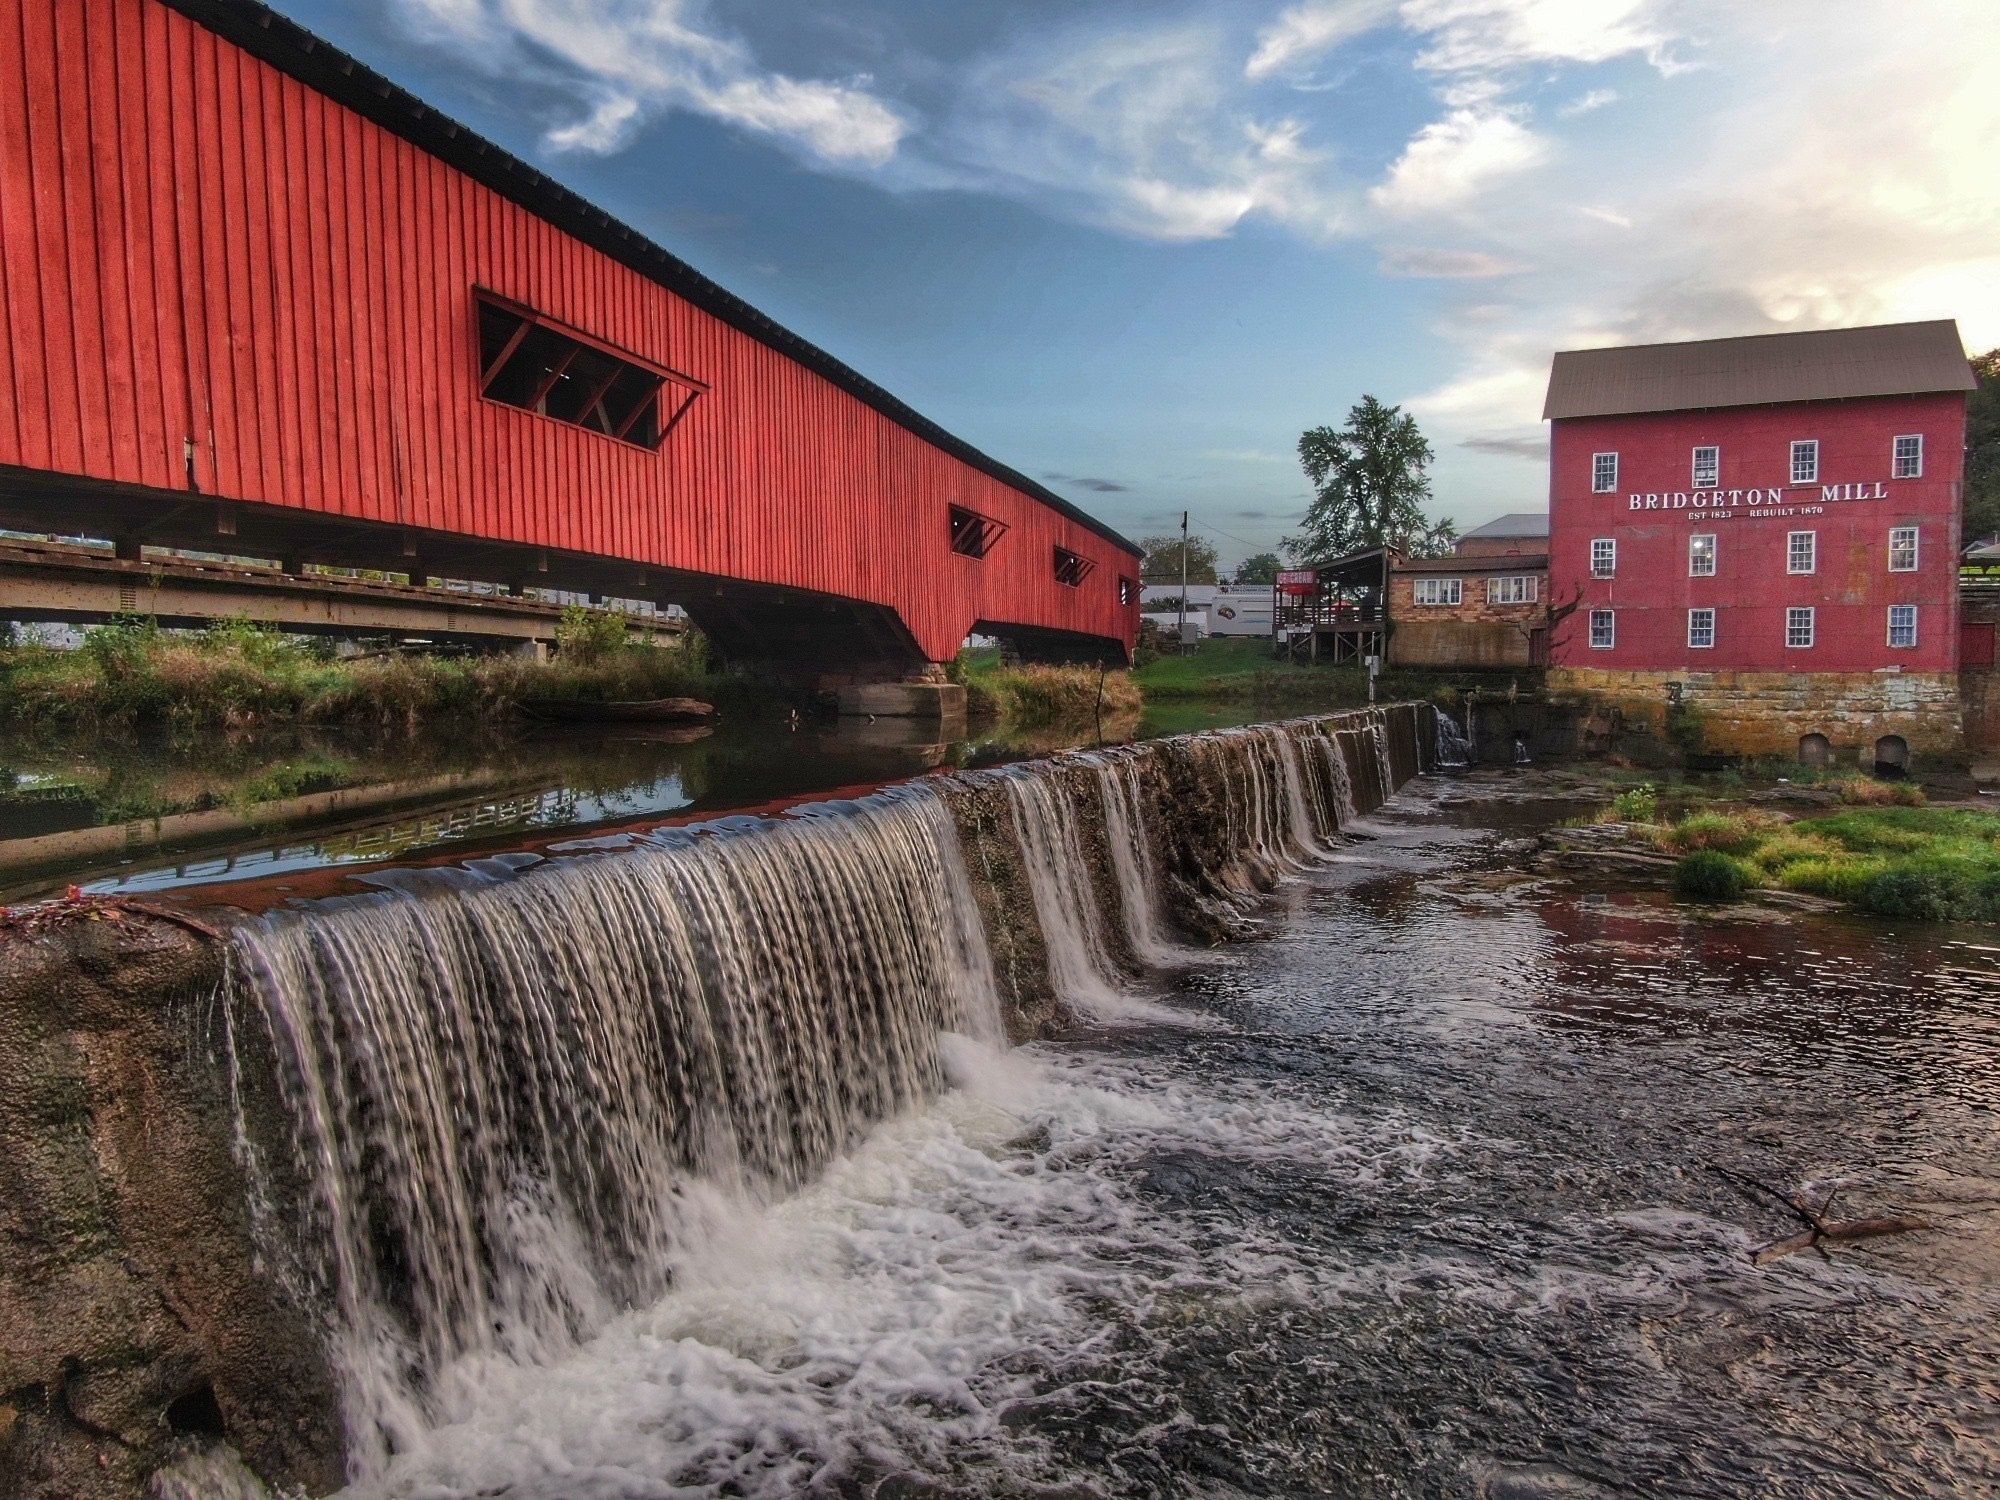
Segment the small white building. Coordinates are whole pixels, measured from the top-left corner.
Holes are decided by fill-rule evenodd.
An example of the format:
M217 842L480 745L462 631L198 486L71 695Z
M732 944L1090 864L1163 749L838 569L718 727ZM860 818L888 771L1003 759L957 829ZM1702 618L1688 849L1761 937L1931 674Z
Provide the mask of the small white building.
M1274 589L1270 583L1256 584L1191 584L1186 587L1187 617L1191 626L1198 626L1201 635L1269 638L1274 632ZM1142 608L1146 617L1156 619L1171 633L1179 616L1172 603L1181 598L1183 592L1179 584L1147 584L1142 590Z

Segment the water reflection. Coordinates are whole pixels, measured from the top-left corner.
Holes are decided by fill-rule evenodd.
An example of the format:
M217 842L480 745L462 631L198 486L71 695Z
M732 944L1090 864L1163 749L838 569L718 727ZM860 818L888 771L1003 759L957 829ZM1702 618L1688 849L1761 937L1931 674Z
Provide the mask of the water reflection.
M1137 714L1027 731L958 725L948 739L936 724L887 718L723 723L713 729L637 725L541 726L472 735L441 735L383 746L308 734L251 743L43 743L0 740L0 902L39 899L72 884L100 892L143 892L185 885L256 880L530 842L552 835L733 810L882 785L942 767L985 765L1083 744L1130 741L1142 728Z

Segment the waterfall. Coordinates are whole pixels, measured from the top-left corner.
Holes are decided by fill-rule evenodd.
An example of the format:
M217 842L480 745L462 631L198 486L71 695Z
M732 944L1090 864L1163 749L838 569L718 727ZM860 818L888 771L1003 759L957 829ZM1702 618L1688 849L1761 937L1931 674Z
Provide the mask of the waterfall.
M625 1310L657 1301L689 1245L707 1245L730 1206L766 1202L805 1183L882 1121L921 1105L944 1087L950 1033L997 1045L1005 1034L991 923L1037 928L1050 991L1083 1012L1183 1018L1136 996L1139 968L1175 961L1177 928L1214 933L1200 913L1249 903L1259 888L1319 857L1340 828L1395 787L1387 716L1369 714L1224 731L937 779L775 818L734 817L607 852L509 856L401 876L388 889L264 915L232 932L227 1001L231 1078L250 1065L272 1067L282 1124L259 1130L238 1095L238 1139L259 1239L280 1285L323 1318L355 1476L365 1480L463 1405L496 1360L529 1367L558 1360ZM960 830L982 840L969 865ZM1008 965L1017 1013L1025 981Z
M1435 763L1438 768L1462 768L1470 766L1473 748L1464 731L1443 709L1434 710L1435 740Z
M941 1087L938 1037L947 1029L1000 1034L990 961L948 808L933 793L915 788L844 807L842 816L786 819L663 848L573 860L513 878L488 876L417 895L390 893L304 914L280 913L240 928L233 941L236 997L267 1035L294 1124L293 1150L306 1201L290 1242L322 1251L301 1269L331 1312L330 1349L345 1391L352 1459L364 1474L447 1405L453 1365L478 1356L552 1358L619 1308L657 1298L694 1202L690 1180L762 1197L794 1187L879 1121Z
M1338 827L1350 826L1359 816L1348 756L1341 731L1331 731L1321 739L1320 744L1330 781L1334 816Z
M1062 779L1023 768L1004 774L1023 861L1049 960L1050 976L1059 997L1073 1006L1101 1013L1120 1009L1120 982L1103 933L1103 918L1094 882L1082 846L1076 806Z
M1159 967L1176 962L1180 955L1165 932L1157 901L1158 873L1153 837L1145 816L1143 783L1135 756L1105 753L1092 762L1098 778L1107 836L1128 944L1139 961Z
M1369 742L1374 755L1376 771L1376 801L1385 801L1396 789L1397 779L1394 771L1386 721L1380 711L1371 711L1363 731Z

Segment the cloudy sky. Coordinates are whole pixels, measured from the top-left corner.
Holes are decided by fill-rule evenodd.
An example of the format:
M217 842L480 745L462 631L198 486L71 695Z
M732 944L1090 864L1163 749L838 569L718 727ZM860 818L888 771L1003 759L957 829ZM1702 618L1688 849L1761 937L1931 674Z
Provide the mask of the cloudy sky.
M1050 483L1133 535L1163 530L1187 507L1228 561L1275 544L1307 498L1292 450L1302 427L1337 420L1366 392L1408 406L1435 444L1437 509L1466 525L1546 501L1540 399L1550 352L1567 347L1950 315L1974 350L2000 342L2000 29L1990 0L825 0L277 0L284 11L576 188L979 446Z

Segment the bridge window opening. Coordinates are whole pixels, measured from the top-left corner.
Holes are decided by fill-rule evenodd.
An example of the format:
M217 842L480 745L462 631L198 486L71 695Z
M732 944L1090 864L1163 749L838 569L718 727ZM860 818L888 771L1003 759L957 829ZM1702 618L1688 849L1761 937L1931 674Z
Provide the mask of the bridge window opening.
M973 558L985 558L1008 529L1006 524L959 506L948 507L950 548L954 553Z
M527 309L503 304L482 294L477 300L481 370L481 394L486 398L648 449L655 449L700 390L552 324Z
M1095 563L1061 547L1055 547L1053 553L1053 572L1057 582L1072 588L1080 587L1094 569Z
M1138 587L1135 581L1127 577L1120 576L1117 581L1118 600L1120 607L1131 605L1137 597Z

